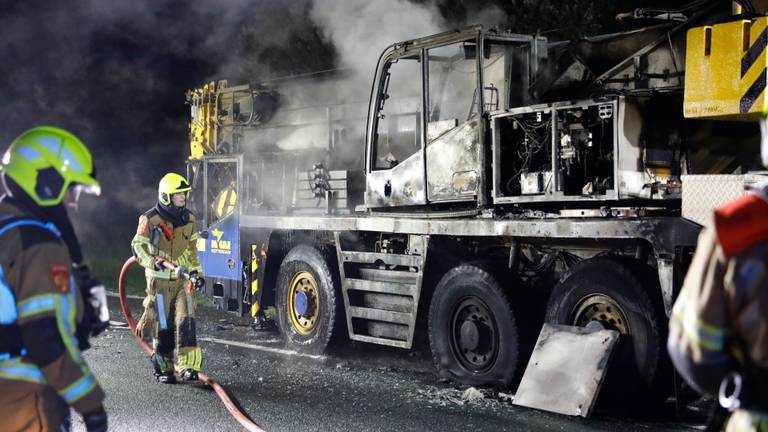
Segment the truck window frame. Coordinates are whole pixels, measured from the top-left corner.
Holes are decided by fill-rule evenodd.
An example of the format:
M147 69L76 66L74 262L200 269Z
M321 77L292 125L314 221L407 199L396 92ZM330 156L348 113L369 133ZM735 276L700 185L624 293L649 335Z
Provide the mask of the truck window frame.
M371 138L367 163L367 172L388 170L395 167L381 168L376 168L379 135L378 130L381 113L389 97L388 92L391 79L390 67L401 60L417 60L419 64L420 86L418 99L419 115L416 127L416 135L418 139L418 148L409 157L418 152L423 152L425 144L425 131L424 124L425 118L424 107L425 93L424 48L405 52L399 51L392 52L380 61L380 67L375 78L376 82L372 94L373 98L371 102L375 109L371 116Z

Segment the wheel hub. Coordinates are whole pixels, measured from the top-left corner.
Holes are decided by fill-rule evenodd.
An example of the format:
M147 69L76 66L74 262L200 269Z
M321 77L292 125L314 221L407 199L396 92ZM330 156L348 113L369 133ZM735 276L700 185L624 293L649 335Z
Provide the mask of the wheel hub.
M293 329L298 333L305 336L310 334L315 328L319 315L319 289L316 281L312 274L306 271L303 271L296 274L292 279L289 287L287 307Z
M592 322L597 322L605 328L618 331L623 335L627 335L631 334L629 324L626 318L626 314L616 301L612 298L601 294L591 294L581 299L576 305L572 314L572 323L577 326L582 327L587 327Z
M477 324L470 320L468 320L463 322L460 329L460 340L462 343L464 348L471 350L476 350L479 344L480 334Z
M306 315L308 308L308 297L304 291L297 291L294 301L294 308L297 314L301 316Z
M451 337L451 346L460 364L465 368L475 373L482 372L492 367L498 354L498 331L489 308L479 298L471 297L460 302L453 315Z

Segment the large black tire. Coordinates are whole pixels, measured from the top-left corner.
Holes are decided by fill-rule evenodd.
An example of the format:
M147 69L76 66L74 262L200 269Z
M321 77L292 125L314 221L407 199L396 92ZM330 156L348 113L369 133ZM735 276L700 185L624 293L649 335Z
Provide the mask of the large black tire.
M336 279L326 259L320 251L309 245L299 245L291 249L281 264L277 279L276 305L279 330L288 348L301 352L319 354L324 352L333 338L340 315L340 303L337 298Z
M509 387L517 369L519 352L518 332L514 313L509 298L496 278L484 267L472 264L465 264L455 267L446 273L435 288L430 307L428 324L430 344L434 362L441 376L462 384L482 386Z
M652 269L629 258L613 257L598 257L580 262L567 272L555 287L548 302L545 321L556 324L584 326L591 321L599 321L604 327L620 331L622 335L613 355L605 385L605 389L611 399L620 402L644 400L648 402L661 396L659 386L664 362L663 351L665 345L664 316L658 303L653 301L650 293L658 292L658 276L652 274Z

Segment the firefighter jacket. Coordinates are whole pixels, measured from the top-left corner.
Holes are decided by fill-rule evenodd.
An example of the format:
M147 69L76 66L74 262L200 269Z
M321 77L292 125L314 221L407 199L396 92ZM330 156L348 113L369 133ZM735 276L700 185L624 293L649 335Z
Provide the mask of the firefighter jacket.
M156 267L156 258L161 258L174 264L186 267L190 271L196 271L202 275L202 269L199 262L197 252L197 243L198 237L195 227L195 217L190 211L188 223L177 227L170 221L164 218L157 209L152 208L140 217L136 234L132 241L132 247L134 255L141 266L145 268L145 276L150 277L171 280L175 279L174 271Z
M738 372L744 377L750 401L747 405L748 410L738 411L728 420L726 430L748 430L768 431L768 382L768 202L765 197L768 188L763 188L760 192L747 195L714 211L714 229L706 229L701 233L695 255L672 313L668 348L673 361L685 379L701 393L717 395L722 379L731 372Z
M4 413L15 400L3 399L33 392L42 393L46 386L53 389L65 402L81 414L99 409L105 396L83 357L75 335L77 327L83 320L84 310L83 300L72 273L72 262L66 245L60 238L60 233L54 225L33 218L11 202L0 202L0 389L0 412L13 418L14 412ZM36 404L34 398L28 403Z

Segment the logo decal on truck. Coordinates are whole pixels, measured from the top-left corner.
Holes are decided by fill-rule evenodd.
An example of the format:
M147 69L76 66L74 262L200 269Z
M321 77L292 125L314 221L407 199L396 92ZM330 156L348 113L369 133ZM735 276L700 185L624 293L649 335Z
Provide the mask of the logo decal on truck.
M222 240L222 236L224 235L224 232L218 229L211 230L211 232L215 238L211 240L211 252L219 254L231 254L231 240Z

